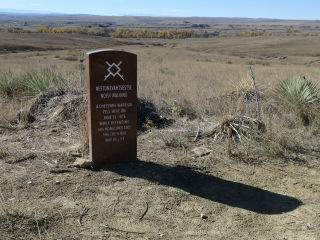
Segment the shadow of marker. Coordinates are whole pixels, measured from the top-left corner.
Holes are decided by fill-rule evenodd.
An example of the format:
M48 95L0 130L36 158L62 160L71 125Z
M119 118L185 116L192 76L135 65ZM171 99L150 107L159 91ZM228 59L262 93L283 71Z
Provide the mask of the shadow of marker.
M160 165L155 163L138 160L137 162L125 164L119 164L102 167L95 169L95 171L101 171L105 170L112 171L124 176L135 178L139 178L158 183L162 185L178 188L197 196L216 202L262 214L279 214L292 211L301 205L301 201L295 198L275 193L255 187L240 183L225 180L195 171L188 167L182 166L173 167Z

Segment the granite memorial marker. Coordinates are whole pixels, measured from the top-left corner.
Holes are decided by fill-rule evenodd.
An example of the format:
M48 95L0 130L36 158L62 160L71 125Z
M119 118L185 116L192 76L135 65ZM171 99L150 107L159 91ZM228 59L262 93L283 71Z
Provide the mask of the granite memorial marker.
M137 159L137 56L131 53L112 50L100 50L87 53L87 68L88 90L88 115L90 160L98 164L104 164L134 161Z

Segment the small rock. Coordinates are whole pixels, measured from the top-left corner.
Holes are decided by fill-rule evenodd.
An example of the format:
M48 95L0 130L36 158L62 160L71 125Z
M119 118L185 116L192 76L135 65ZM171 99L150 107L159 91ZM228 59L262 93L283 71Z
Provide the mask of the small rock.
M75 162L73 164L74 167L83 168L89 168L93 167L94 163L94 162L91 161L86 159L80 158L76 158Z
M192 152L194 153L199 157L200 157L210 154L211 151L209 149L202 147L197 147L193 149Z
M207 219L209 217L207 216L203 213L201 213L201 218L203 219Z

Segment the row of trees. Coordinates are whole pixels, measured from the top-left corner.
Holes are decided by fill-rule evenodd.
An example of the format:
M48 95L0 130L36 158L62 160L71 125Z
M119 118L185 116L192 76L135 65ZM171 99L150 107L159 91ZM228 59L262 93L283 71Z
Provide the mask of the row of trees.
M179 39L195 37L201 38L218 37L230 37L239 36L237 37L244 36L254 37L261 36L270 36L283 35L284 33L268 31L243 30L239 33L232 33L212 32L202 31L196 32L192 30L187 30L175 29L163 30L153 31L146 29L135 29L121 28L117 28L111 35L112 37L119 38L154 38L175 39ZM288 33L288 30L285 34L285 37Z
M316 32L304 32L300 33L297 31L290 28L289 28L285 31L287 32L281 32L263 31L257 31L247 30L243 30L241 34L243 36L249 36L253 37L260 36L296 36L300 35L305 36L316 36L320 35Z
M103 29L99 28L95 28L77 27L50 27L42 26L37 28L37 32L40 33L67 33L76 34L74 33L81 34L94 35L98 36L102 36L106 35L106 33Z
M272 32L259 31L247 30L242 30L242 35L245 36L249 36L253 37L260 36L271 36L275 34Z
M28 29L17 28L11 27L6 27L8 28L4 28L0 29L0 32L11 33L31 33L32 31Z
M181 39L194 37L196 35L194 31L192 30L171 29L167 30L163 30L153 31L146 29L130 29L126 28L124 29L120 28L116 28L115 32L111 34L112 37L119 38L153 38L174 39Z
M93 27L52 27L42 26L37 28L37 33L55 33L84 34L88 35L101 36L111 36L117 38L151 38L174 39L182 39L194 37L200 38L219 37L234 37L247 36L251 37L264 36L289 36L293 35L312 36L317 36L320 34L317 32L305 32L299 33L290 28L286 29L286 32L279 32L256 30L243 30L240 32L225 32L225 33L216 31L216 32L199 31L178 29L158 30L139 29L117 28L116 29ZM0 28L0 32L13 33L30 33L34 32L29 29L23 28L9 27L4 28Z
M83 34L100 36L104 36L108 35L108 32L100 28L89 28L81 27L83 28L77 27L50 27L42 26L37 28L37 32L40 33L68 33L75 34L75 33L79 34ZM11 33L30 33L34 32L29 29L18 28L12 27L8 27L0 29L0 32Z

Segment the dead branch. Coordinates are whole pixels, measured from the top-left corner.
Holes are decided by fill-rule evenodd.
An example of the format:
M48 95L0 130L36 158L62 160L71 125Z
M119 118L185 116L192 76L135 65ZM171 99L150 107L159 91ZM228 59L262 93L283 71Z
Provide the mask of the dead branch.
M255 81L255 78L251 64L249 67L250 68L251 76L252 80L255 93L256 102L257 106L256 113L256 117L259 121L261 116L260 111L260 103L258 94Z
M29 154L24 157L20 159L18 159L14 161L15 160L11 161L8 161L5 163L12 164L23 162L27 160L36 158L37 156L36 154L32 153L30 154Z
M143 220L144 217L147 213L149 209L149 206L147 201L146 203L146 208L143 214L141 215L139 219L140 221Z
M194 142L197 141L198 138L200 134L200 126L199 126L195 137L194 140Z
M252 134L260 134L264 132L265 130L265 125L262 121L245 116L227 116L226 118L222 120L219 124L215 125L212 130L203 135L208 136L213 136L215 141L219 139L219 137L222 141L223 139L227 139L229 135L229 127L231 130L231 137L235 139L238 138L241 142L241 136L249 136Z
M232 156L231 145L232 131L232 127L231 129L230 123L227 130L228 132L228 140L227 153L230 158Z
M236 129L231 123L230 126L235 133L236 133L239 138L240 142L241 141L241 137L239 133ZM232 131L231 130L231 132L232 132Z

